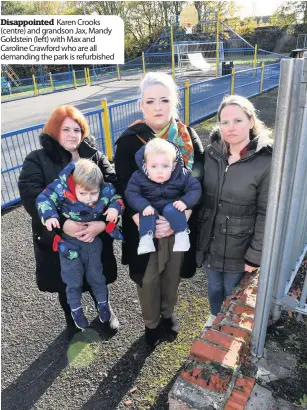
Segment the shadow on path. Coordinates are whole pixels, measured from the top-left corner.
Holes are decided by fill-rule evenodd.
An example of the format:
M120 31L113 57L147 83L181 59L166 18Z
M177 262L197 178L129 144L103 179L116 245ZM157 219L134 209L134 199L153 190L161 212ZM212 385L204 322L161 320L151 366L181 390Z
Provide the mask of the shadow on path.
M29 366L15 381L2 391L1 396L1 408L8 410L26 410L31 409L40 396L44 393L53 382L53 381L67 365L67 357L66 353L67 349L66 334L64 330L53 342L42 355Z
M152 350L146 346L144 336L142 336L131 345L127 351L110 370L107 376L98 387L96 392L80 410L115 410L122 399L133 386L136 379L145 362L146 358L151 354Z
M77 333L69 345L67 341L67 334L65 329L52 343L18 378L2 391L1 396L1 408L7 410L28 410L33 409L34 405L38 400L52 384L54 380L58 377L61 372L68 364L68 360L67 355L69 346L80 346L77 342L83 342L81 346L76 353L81 353L82 348L86 347L86 344L95 341L108 340L112 335L103 331L99 325L100 321L96 319L91 323L90 332L85 331Z
M184 367L184 365L181 366L181 367L166 386L165 386L163 390L161 390L154 403L150 408L150 410L168 410L169 408L168 399L168 395L176 380L179 375L182 371Z

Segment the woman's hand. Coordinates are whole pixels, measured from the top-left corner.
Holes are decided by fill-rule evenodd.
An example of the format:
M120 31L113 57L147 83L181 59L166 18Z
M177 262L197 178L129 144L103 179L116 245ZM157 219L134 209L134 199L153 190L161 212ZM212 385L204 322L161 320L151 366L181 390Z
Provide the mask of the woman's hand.
M63 231L68 235L76 238L84 242L92 242L98 234L104 231L106 226L105 222L99 221L83 222L79 222L68 220L63 224Z
M134 222L137 226L139 229L139 213L135 214L132 216L132 218Z
M85 223L81 222L74 221L70 220L66 220L63 226L63 232L68 235L72 237L77 237L76 234L82 232L85 228Z
M245 264L244 267L244 271L247 272L251 273L252 272L258 269L258 267L254 267L247 264Z
M93 241L97 235L104 231L106 227L106 224L102 221L92 221L86 223L83 231L79 232L77 235L77 239L78 239L84 242L93 242Z
M158 239L171 236L174 232L169 223L164 217L159 215L159 219L156 220L156 230L155 237Z
M190 209L186 210L185 209L185 213L186 219L188 222L192 214L192 210Z

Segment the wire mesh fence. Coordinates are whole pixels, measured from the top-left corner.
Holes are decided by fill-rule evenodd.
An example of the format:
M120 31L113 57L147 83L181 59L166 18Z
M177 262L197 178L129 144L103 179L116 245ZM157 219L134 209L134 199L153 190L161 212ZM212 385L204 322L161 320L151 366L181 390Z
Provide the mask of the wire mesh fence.
M261 78L263 73L263 91L273 88L278 86L280 69L280 64L273 64L264 67L263 71L259 68L236 72L234 76L230 74L221 77L202 81L178 89L179 96L178 117L187 124L193 124L216 113L218 107L224 95L232 93L232 84L234 93L248 97L261 93ZM20 201L17 184L19 175L24 159L29 152L39 148L39 135L42 131L43 124L2 134L1 145L2 169L1 173L2 185L2 209ZM108 122L106 126L110 127L111 143L114 156L116 141L123 131L134 122L142 117L139 100L133 99L128 101L112 104L108 108ZM103 108L83 114L88 120L91 134L96 137L98 149L107 153L105 125L102 118ZM73 77L64 73L56 79L60 81L65 80L68 87L72 85ZM51 86L47 75L40 79L36 87ZM85 76L81 71L75 74L79 81L85 81ZM90 72L91 77L95 75L107 75L113 71L99 73L97 69L95 74Z

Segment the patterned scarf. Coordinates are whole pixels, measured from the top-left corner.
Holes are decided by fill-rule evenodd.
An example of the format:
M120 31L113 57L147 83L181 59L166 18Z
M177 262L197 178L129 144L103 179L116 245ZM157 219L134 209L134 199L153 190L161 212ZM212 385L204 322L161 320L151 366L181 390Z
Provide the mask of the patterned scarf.
M169 141L173 142L180 150L182 156L186 167L192 169L194 161L194 153L192 141L189 133L187 129L186 125L172 118L166 126L160 133L154 134L155 137L162 138ZM132 125L140 123L146 123L145 121L137 120Z

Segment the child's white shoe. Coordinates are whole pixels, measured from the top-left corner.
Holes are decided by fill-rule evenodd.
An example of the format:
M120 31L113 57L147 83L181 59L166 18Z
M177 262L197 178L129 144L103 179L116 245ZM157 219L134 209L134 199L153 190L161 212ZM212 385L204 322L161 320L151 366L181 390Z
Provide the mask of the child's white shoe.
M155 246L153 240L153 236L149 234L147 234L141 237L137 252L138 252L138 255L154 252L156 251Z
M173 247L173 251L176 252L184 252L189 250L190 248L189 232L186 230L182 232L180 232L175 234L175 242Z

